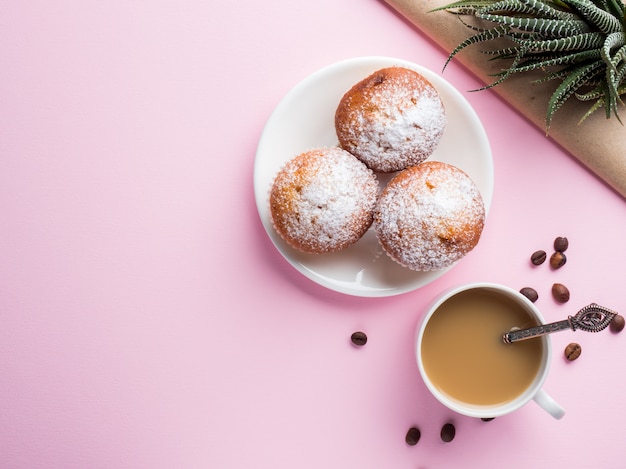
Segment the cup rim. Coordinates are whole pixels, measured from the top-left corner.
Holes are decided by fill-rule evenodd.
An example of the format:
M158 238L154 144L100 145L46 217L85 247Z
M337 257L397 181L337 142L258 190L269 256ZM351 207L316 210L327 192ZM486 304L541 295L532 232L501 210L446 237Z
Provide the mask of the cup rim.
M543 316L537 307L527 298L519 292L505 285L488 282L479 282L460 285L444 291L433 300L427 308L426 313L418 325L416 332L415 350L418 367L423 381L430 392L437 400L450 409L460 414L472 417L485 418L494 418L510 413L520 408L530 401L542 387L547 377L551 362L551 344L548 336L543 336L537 339L544 342L544 350L541 368L532 384L523 392L514 399L503 404L483 405L466 403L449 398L439 391L430 380L424 368L421 358L421 348L423 333L431 317L444 302L456 295L471 290L484 289L504 294L516 300L536 317L541 324L546 324Z

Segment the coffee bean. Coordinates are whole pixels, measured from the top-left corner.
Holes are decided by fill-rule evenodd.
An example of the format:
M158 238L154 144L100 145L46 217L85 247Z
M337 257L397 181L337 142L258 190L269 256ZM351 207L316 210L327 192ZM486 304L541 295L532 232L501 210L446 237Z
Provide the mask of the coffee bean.
M554 283L552 287L552 293L555 300L560 303L566 303L570 298L570 293L567 287L560 283Z
M547 253L543 250L539 250L534 252L531 256L531 263L534 265L540 265L544 263L547 257Z
M411 427L408 431L405 439L407 444L411 446L415 446L417 444L421 437L421 433L419 429L415 427Z
M442 427L440 435L442 441L446 442L450 442L454 439L456 431L455 426L451 423L447 423Z
M580 356L582 351L581 346L577 343L571 343L566 346L564 353L567 360L571 361L576 360Z
M358 332L354 332L351 336L351 340L354 344L358 346L362 346L366 344L368 339L367 340L367 336L364 332L356 331Z
M618 314L618 315L614 316L609 326L611 331L616 333L620 332L624 329L625 323L625 318L622 316Z
M538 297L538 292L534 289L530 287L525 287L520 290L520 293L530 300L533 303L537 301Z
M569 245L568 239L565 237L557 237L554 241L554 249L556 252L560 252L562 253L567 250L567 249Z
M550 264L553 269L558 269L563 266L567 262L567 258L563 252L557 252L559 251L552 253L550 260Z

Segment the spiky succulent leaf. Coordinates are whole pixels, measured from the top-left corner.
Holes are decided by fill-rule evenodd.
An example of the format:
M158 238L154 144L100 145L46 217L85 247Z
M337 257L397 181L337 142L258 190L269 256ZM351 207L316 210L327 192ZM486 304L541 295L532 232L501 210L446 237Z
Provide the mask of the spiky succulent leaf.
M554 38L562 38L568 36L570 32L583 33L590 31L586 23L580 20L576 21L568 21L542 18L532 17L514 17L500 14L477 13L476 16L482 20L498 23L508 27L537 34L536 35Z
M554 113L564 104L567 99L571 96L582 86L599 73L598 70L601 66L601 63L596 61L591 63L573 67L552 95L549 101L546 119L547 128L549 129Z
M592 25L602 32L608 34L621 31L622 27L620 20L607 11L598 7L589 0L566 0L568 4L576 9Z
M532 10L523 12L526 13L533 14L538 17L542 17L554 19L569 20L576 20L576 15L569 11L565 11L555 7L551 4L552 2L547 3L540 0L518 0L527 6Z
M585 62L596 59L601 57L600 49L594 49L563 55L550 56L549 58L544 58L541 56L534 57L522 63L513 71L516 73L526 72L536 70L540 70L551 67L563 65L570 65Z
M590 110L582 117L581 122L598 109L604 107L608 118L615 116L619 121L618 108L623 105L621 97L626 91L626 6L619 0L460 0L437 9L457 14L461 17L470 15L478 19L480 26L464 23L477 32L460 44L450 55L446 64L466 47L498 41L499 48L482 51L494 60L500 60L507 63L495 82L480 89L490 88L501 83L512 74L537 71L545 73L544 77L534 81L543 82L554 80L558 83L547 105L546 124L548 129L556 111L573 96L582 101L589 100L594 102ZM502 42L512 44L503 47Z
M455 56L458 53L466 47L477 43L489 41L498 38L504 37L509 29L504 26L499 25L495 27L490 29L480 31L476 34L468 38L460 44L452 51L443 67L445 69L448 64Z

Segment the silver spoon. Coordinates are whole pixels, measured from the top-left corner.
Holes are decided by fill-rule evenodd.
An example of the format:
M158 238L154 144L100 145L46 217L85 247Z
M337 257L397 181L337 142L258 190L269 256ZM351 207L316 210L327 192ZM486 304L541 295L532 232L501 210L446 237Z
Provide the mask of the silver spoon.
M560 331L569 329L575 331L579 329L588 332L598 332L608 327L612 320L618 313L595 303L593 303L581 309L576 315L563 320L526 329L511 330L503 335L503 341L508 344L518 341L533 338Z

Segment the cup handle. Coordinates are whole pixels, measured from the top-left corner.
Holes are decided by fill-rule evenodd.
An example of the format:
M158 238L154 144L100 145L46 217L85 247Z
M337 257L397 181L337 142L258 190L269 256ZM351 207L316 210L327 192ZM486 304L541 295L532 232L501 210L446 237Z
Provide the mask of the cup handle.
M556 419L560 419L565 415L565 410L547 393L543 389L539 389L533 398L536 403Z

